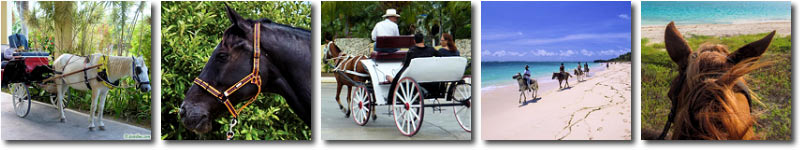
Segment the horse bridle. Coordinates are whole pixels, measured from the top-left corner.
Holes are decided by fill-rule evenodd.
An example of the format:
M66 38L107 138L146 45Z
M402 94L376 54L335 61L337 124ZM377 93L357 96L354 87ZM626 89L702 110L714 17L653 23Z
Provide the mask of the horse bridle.
M676 110L674 103L672 107L670 110L670 112L668 115L668 119L661 133L657 139L658 140L664 140L670 128L675 116L675 110ZM752 111L752 97L751 90L741 81L737 81L735 86L736 86L738 91L744 94L748 101L748 105L751 106L750 108ZM679 75L680 80L677 85L678 87L682 87L683 83L685 79L685 75ZM672 97L670 97L673 103L677 101ZM675 91L676 92L680 93L681 92ZM670 92L672 92L671 89Z
M239 81L232 86L228 88L223 92L221 92L203 80L199 78L200 77L195 78L193 82L204 89L210 94L217 98L218 101L224 104L226 108L233 118L230 124L229 130L227 133L227 140L231 140L234 136L233 127L237 124L238 120L239 114L243 109L256 100L261 90L261 79L259 71L260 53L260 23L256 23L254 26L253 49L253 69L251 73L244 77ZM246 103L238 109L230 102L229 96L234 93L242 87L248 83L255 84L258 88L257 93Z
M137 59L136 61L135 57L131 56L131 57L133 61L132 63L133 75L132 75L134 80L137 84L137 88L141 87L144 84L151 84L149 83L151 82L147 81L142 82L139 76L139 74L142 72L141 68L136 66Z

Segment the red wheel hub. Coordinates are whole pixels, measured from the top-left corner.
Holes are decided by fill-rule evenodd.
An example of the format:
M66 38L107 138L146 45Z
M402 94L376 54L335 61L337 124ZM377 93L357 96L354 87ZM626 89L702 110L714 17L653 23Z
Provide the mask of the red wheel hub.
M360 101L359 104L359 109L363 109L363 102Z
M410 109L410 104L408 103L404 103L405 109L408 110Z

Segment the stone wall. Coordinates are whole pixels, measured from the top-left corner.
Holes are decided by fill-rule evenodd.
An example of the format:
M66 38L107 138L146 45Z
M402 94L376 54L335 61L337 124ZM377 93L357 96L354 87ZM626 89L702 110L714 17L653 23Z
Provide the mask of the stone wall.
M336 39L335 39L337 46L342 49L345 54L352 55L369 55L370 51L371 47L372 49L371 39L367 38L338 38Z
M339 38L335 39L337 46L343 50L345 54L352 55L370 55L374 43L371 43L371 39L367 38ZM459 51L463 57L471 58L472 48L471 49L472 43L471 39L456 39L456 46L458 47Z

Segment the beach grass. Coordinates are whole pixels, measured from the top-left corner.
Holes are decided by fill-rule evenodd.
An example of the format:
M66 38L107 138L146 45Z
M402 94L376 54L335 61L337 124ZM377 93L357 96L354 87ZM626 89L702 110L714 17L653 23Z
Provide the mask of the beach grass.
M755 127L756 134L765 140L791 140L792 131L791 126L792 105L791 98L791 36L775 36L767 52L759 59L772 64L756 70L745 76L750 88L755 92L761 103L755 102L752 107L753 113L757 119ZM642 128L657 131L662 129L667 117L671 103L667 95L671 81L678 74L677 67L671 60L664 47L664 43L649 43L647 38L641 40L642 46L642 109ZM753 34L723 37L693 35L686 39L692 48L696 48L701 44L708 42L727 45L732 52L748 43L761 39L769 33L761 33Z

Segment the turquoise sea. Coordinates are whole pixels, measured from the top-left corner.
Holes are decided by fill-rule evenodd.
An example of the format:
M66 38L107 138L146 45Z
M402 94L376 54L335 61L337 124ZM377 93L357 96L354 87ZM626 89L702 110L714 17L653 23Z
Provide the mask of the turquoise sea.
M674 20L677 24L727 24L751 22L765 22L783 20L791 20L791 6L790 1L641 1L641 18L642 26L657 25L665 25Z
M529 65L531 74L531 76L541 82L551 82L550 78L551 78L553 72L558 72L561 62L481 62L481 89L490 88L515 82L511 77L517 73L523 73L525 65ZM604 70L606 67L598 67L603 63L595 63L589 62L590 72L594 72ZM572 72L573 69L577 68L577 62L564 62L565 70ZM582 65L585 62L581 62Z

